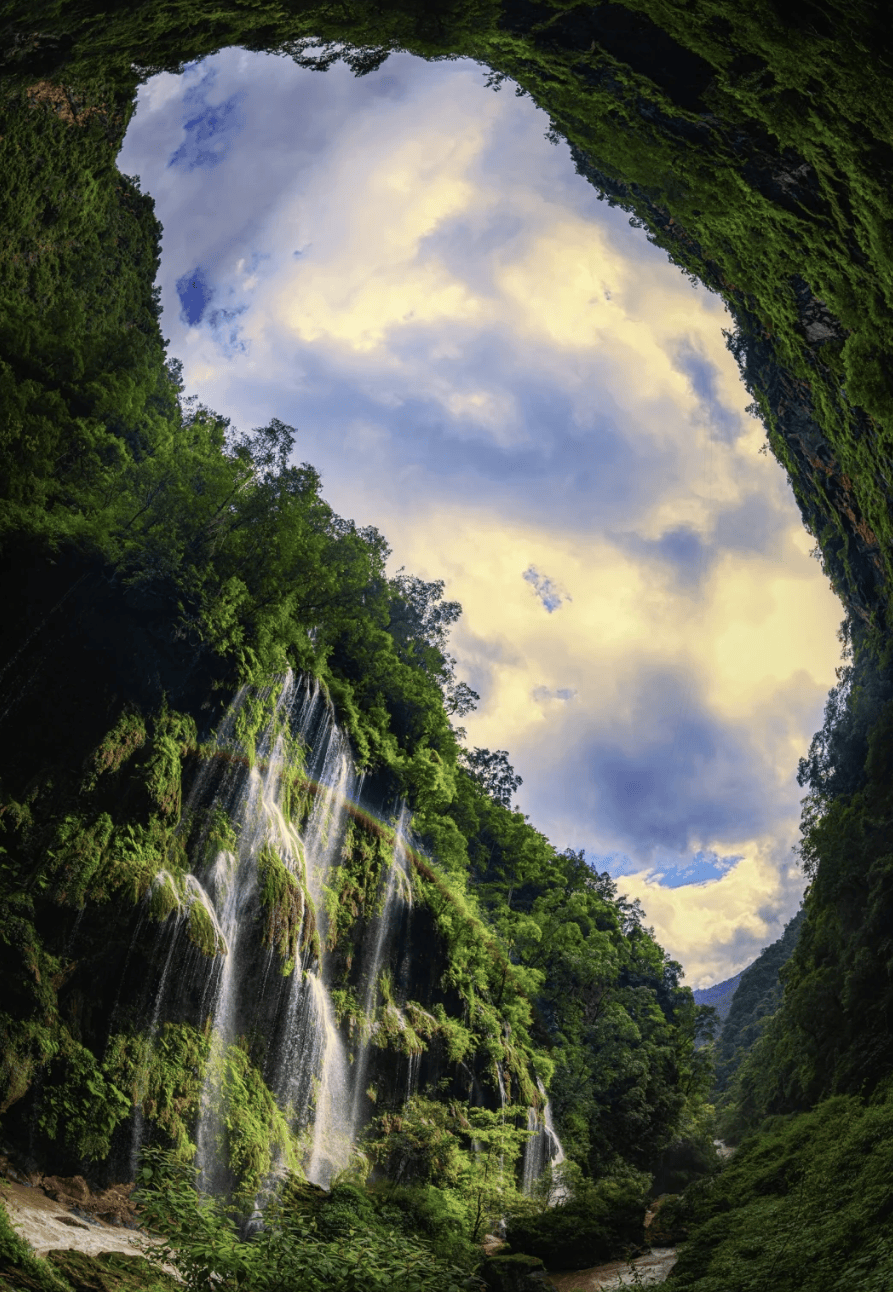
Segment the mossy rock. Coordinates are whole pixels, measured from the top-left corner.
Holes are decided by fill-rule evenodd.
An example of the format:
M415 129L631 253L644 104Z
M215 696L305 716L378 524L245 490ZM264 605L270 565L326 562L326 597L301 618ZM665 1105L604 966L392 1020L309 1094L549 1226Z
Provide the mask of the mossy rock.
M684 1241L688 1235L688 1230L681 1220L678 1194L666 1194L656 1200L654 1213L650 1223L645 1232L649 1244L653 1247L672 1247Z
M329 1198L329 1192L318 1185L302 1180L296 1174L290 1174L282 1188L279 1197L284 1211L306 1215L314 1216Z
M541 1258L520 1253L500 1254L486 1259L482 1265L479 1272L490 1292L544 1292L553 1285L547 1281L545 1268Z
M226 953L227 949L206 906L197 898L193 898L188 908L187 936L190 942L209 958Z
M177 1292L183 1286L170 1276L156 1269L142 1256L116 1252L94 1255L72 1250L54 1250L49 1252L47 1258L76 1292Z

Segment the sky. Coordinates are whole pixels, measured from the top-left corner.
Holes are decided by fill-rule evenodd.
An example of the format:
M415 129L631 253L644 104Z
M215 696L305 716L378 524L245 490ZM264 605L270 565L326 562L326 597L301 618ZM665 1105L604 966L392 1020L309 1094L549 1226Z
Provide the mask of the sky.
M548 141L549 117L507 83L497 92L485 85L487 69L467 59L429 62L401 53L361 79L339 61L324 73L299 68L288 58L231 49L143 85L117 164L151 194L164 229L160 272L162 331L192 393L244 432L278 418L297 429L295 456L320 470L325 498L340 515L381 530L393 551L387 569L445 581L445 597L464 607L450 639L458 676L481 695L477 710L461 720L469 747L506 750L522 781L516 804L558 849L579 849L644 908L647 925L695 989L732 977L778 937L797 910L806 884L794 853L803 794L795 778L835 678L843 610L816 561L785 473L771 455L722 333L734 326L721 298L695 285L575 171L567 143Z

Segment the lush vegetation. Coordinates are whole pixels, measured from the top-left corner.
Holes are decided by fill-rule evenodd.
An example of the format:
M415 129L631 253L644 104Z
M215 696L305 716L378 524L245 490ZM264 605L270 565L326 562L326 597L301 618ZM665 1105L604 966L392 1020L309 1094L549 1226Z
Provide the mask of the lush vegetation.
M893 679L890 638L892 386L891 122L882 6L826 5L628 0L625 6L438 4L219 6L195 24L193 3L111 9L93 1L41 0L3 8L0 125L0 516L4 746L0 752L0 1073L5 1127L24 1114L65 1162L99 1169L138 1105L156 1137L141 1178L146 1213L174 1247L188 1285L460 1288L476 1268L483 1227L508 1213L512 1247L554 1262L597 1259L628 1249L658 1167L680 1195L660 1213L665 1233L686 1241L671 1281L694 1292L845 1286L867 1292L889 1284L891 1003ZM240 436L220 415L185 398L179 363L166 355L154 286L161 233L149 198L113 164L142 78L230 44L280 52L321 68L340 55L361 75L399 47L429 57L473 56L543 105L583 171L689 274L725 296L739 324L729 339L829 577L849 611L841 634L849 657L799 776L806 793L799 855L809 884L795 937L743 979L720 1041L697 1048L711 1024L633 906L573 848L560 854L510 803L519 782L505 752L465 748L460 720L478 697L456 677L446 634L460 612L439 582L386 574L386 539L333 513L311 464L294 465L295 430L278 421ZM472 1053L505 1075L507 1119L429 1090L403 1108L378 1109L364 1147L386 1181L364 1190L345 1181L322 1200L293 1176L263 1231L246 1238L219 1200L200 1199L190 1176L194 1119L206 1065L219 1065L234 1117L225 1148L245 1190L268 1177L276 1156L296 1167L282 1113L264 1080L257 1037L214 1055L200 1016L146 1030L144 1000L121 1000L97 970L112 950L126 966L137 920L184 920L195 963L219 950L213 924L184 887L190 849L226 839L227 823L182 810L221 708L241 684L266 684L288 666L321 678L362 765L406 796L426 855L413 857L413 885L443 956L456 1010L409 1000L398 1026L385 980L378 1043L413 1055L438 1045L455 1066ZM349 977L351 939L373 898L384 857L381 834L357 818L331 900L330 949L344 958L334 998L343 1015L359 1010ZM531 1074L547 1084L568 1157L569 1202L552 1209L518 1195L514 1165L524 1143L524 1111L540 1099ZM317 934L291 876L272 851L261 865L264 936L287 977ZM11 1287L63 1288L99 1274L33 1260L0 1215L4 1278ZM246 706L239 735L250 762L264 707ZM289 815L302 821L313 793L297 769ZM163 1276L132 1267L119 1286L163 1286ZM715 1131L739 1149L722 1168L711 1150ZM76 926L83 951L67 953Z
M889 1087L866 1103L854 1095L840 1095L821 1101L808 1113L769 1118L760 1134L747 1138L721 1171L706 1175L661 1209L661 1220L683 1244L669 1282L675 1291L723 1292L730 1287L746 1292L772 1287L782 1292L824 1292L829 1286L879 1291L889 1285L893 1262L889 1223L893 1204L889 1183L893 1105Z

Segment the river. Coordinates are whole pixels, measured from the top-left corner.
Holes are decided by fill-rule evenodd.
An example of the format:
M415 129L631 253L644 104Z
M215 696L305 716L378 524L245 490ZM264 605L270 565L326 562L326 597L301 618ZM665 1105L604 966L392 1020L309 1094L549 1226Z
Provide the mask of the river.
M615 1261L583 1270L549 1272L548 1281L557 1292L599 1292L603 1289L617 1288L633 1282L637 1270L642 1284L657 1284L665 1281L677 1258L676 1247L656 1247L631 1261ZM653 1201L645 1216L645 1226L647 1230L665 1195L662 1195ZM724 1159L729 1157L736 1151L719 1140L714 1140L719 1156Z

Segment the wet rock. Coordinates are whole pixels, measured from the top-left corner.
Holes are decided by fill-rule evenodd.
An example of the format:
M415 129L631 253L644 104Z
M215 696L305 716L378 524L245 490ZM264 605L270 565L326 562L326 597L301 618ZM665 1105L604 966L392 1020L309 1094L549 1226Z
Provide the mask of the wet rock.
M38 1173L25 1173L12 1164L7 1162L0 1167L0 1171L7 1178L25 1187L33 1188L38 1184L40 1178Z
M72 1206L79 1202L83 1202L90 1198L90 1189L83 1177L78 1175L73 1177L64 1177L48 1176L43 1179L42 1184L45 1193L50 1197L67 1205Z
M26 1187L36 1187L40 1182L41 1176L38 1164L34 1159L24 1155L7 1142L3 1142L0 1146L0 1174L6 1178Z
M42 1181L43 1192L89 1223L94 1224L103 1221L116 1227L135 1229L139 1227L135 1207L130 1197L134 1183L116 1184L102 1190L92 1190L82 1176L67 1177L47 1176Z
M71 1214L60 1214L55 1217L60 1222L75 1228L88 1229L89 1227L85 1222L77 1218Z

